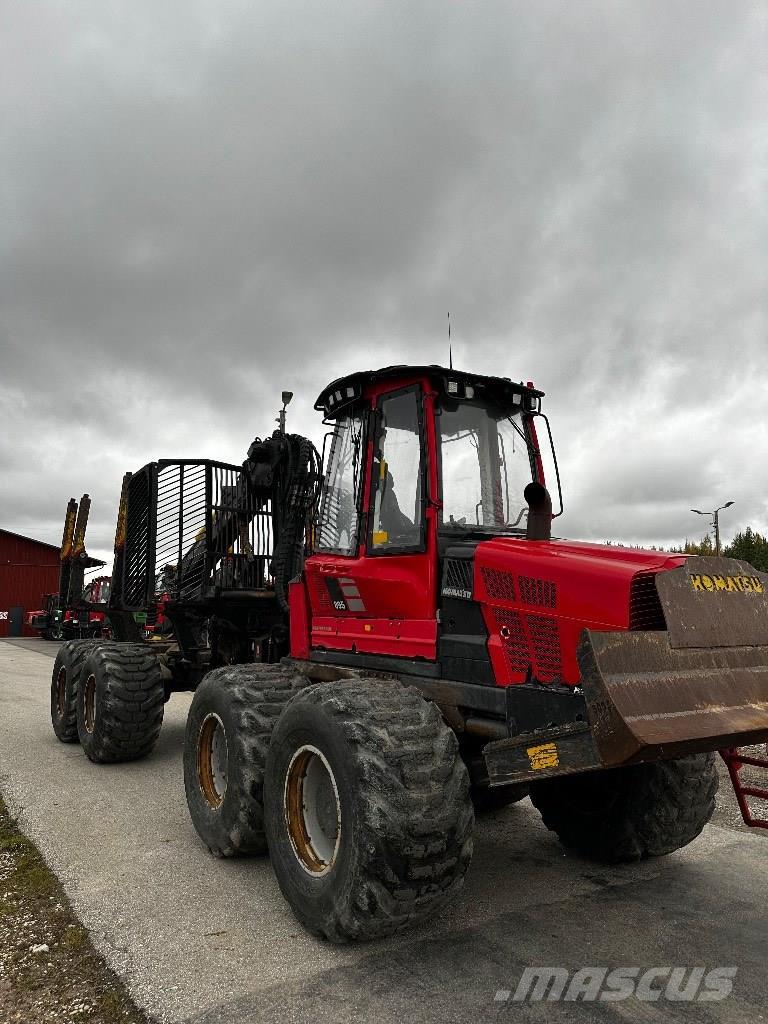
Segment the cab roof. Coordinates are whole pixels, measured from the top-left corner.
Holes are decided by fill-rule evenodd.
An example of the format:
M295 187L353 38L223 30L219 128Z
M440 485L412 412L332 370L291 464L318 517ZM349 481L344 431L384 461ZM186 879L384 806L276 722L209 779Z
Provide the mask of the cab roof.
M398 364L374 370L360 371L339 378L328 385L317 398L314 408L328 416L335 416L345 408L362 397L365 387L371 383L408 377L428 377L436 387L447 394L456 394L455 390L449 388L450 383L457 385L463 397L468 386L478 393L483 394L500 403L513 400L516 395L536 399L543 397L543 392L520 383L515 383L509 378L482 375L432 364L426 365L414 365Z

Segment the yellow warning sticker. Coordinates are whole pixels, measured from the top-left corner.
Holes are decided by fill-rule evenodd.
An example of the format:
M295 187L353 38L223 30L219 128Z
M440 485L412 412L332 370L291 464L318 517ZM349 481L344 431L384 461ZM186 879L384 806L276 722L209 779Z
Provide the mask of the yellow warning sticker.
M527 752L532 770L539 770L557 767L559 763L557 748L555 743L548 743L533 747L527 748Z
M732 593L741 592L764 593L764 587L759 577L743 575L697 574L690 575L692 589L695 591L712 593L717 592Z

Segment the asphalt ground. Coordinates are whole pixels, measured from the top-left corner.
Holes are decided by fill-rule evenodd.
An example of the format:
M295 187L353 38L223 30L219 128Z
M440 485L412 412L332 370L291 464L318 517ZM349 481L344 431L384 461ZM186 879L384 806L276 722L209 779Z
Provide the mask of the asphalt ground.
M755 1024L768 1018L768 835L738 827L733 796L723 787L715 821L693 845L670 857L617 868L596 865L564 852L527 801L477 820L474 861L457 903L429 924L396 939L338 948L311 938L299 927L279 892L267 858L227 861L212 858L199 840L188 817L182 781L182 746L189 695L172 696L157 749L146 761L120 766L91 765L78 747L57 743L49 723L49 681L56 644L25 640L0 642L0 791L60 879L100 952L125 980L135 1001L162 1021L201 1024L281 1024L285 1022L351 1022L616 1021L686 1021ZM628 1000L615 1002L517 1002L510 997L525 966L661 968L736 967L732 994L722 1001Z

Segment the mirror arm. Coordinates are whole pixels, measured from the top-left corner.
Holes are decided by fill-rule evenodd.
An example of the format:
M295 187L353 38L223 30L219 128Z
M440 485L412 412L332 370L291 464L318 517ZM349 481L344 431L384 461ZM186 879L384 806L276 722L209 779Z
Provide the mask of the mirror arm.
M546 414L542 412L539 412L534 415L543 419L546 424L556 478L558 490L558 495L559 511L552 516L553 519L557 518L563 514L564 508L561 482L558 463L550 425L549 420Z

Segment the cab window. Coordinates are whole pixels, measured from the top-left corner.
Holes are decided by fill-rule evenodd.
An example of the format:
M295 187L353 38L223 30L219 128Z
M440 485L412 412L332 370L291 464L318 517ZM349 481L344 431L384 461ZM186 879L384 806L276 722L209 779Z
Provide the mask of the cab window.
M320 508L315 547L320 550L346 555L355 554L358 536L359 496L363 464L363 418L362 411L338 418L332 436L328 466Z
M421 394L420 389L410 389L382 398L379 407L374 453L369 548L371 553L393 553L405 550L423 550L424 524L423 491L423 448L419 399Z

